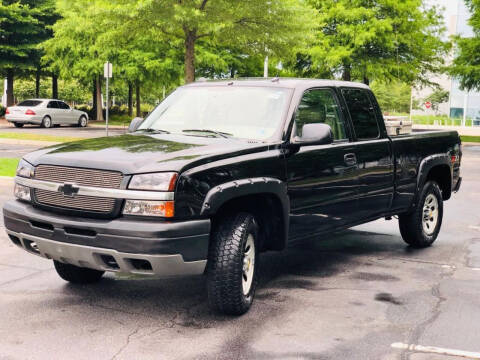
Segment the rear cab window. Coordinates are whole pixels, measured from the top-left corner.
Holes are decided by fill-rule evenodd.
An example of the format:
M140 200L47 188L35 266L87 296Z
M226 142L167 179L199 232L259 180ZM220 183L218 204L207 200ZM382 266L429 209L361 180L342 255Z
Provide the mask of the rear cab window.
M16 106L25 107L33 107L37 106L43 102L39 100L26 100L21 102Z
M380 132L374 107L366 90L354 88L342 88L341 92L345 100L351 118L354 131L358 140L376 139L380 137Z

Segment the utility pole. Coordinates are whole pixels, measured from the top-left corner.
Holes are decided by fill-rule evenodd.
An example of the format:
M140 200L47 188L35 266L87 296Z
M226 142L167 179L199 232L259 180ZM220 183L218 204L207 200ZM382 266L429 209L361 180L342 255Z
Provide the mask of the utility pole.
M269 64L268 56L265 57L264 66L264 78L268 78L268 62Z
M109 134L108 128L109 114L109 80L112 76L112 64L107 61L104 65L104 76L106 79L106 134L107 138Z

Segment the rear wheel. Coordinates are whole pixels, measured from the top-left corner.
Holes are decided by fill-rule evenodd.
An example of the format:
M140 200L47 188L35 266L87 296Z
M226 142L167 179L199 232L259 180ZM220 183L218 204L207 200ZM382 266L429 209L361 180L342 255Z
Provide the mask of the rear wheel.
M24 123L21 123L15 122L13 123L16 128L22 128L24 125Z
M408 214L399 215L399 225L401 234L404 241L413 247L422 248L430 246L436 239L441 227L443 216L443 200L441 191L437 183L433 181L427 181L420 193L417 205L414 211Z
M50 117L49 116L45 116L42 121L42 122L41 126L45 128L51 128L52 126L52 121Z
M81 127L86 127L88 123L87 118L85 116L81 116L78 122L78 126Z
M209 251L207 270L207 288L210 307L216 311L231 315L240 315L246 313L252 304L257 284L258 264L258 227L253 216L248 213L238 213L224 218L212 235L212 241Z
M87 268L83 268L72 265L59 262L54 260L54 265L57 272L60 277L66 281L73 283L82 284L86 284L98 282L105 272Z

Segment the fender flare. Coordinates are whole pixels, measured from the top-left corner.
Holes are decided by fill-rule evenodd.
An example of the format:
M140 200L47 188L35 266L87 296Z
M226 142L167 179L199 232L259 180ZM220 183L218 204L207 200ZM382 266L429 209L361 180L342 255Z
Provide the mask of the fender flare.
M415 198L411 207L415 206L417 200L422 187L426 181L427 176L431 169L439 165L447 165L450 170L450 184L452 184L452 171L450 159L449 155L445 153L441 154L436 154L428 156L421 161L417 175L416 187L416 191Z
M286 245L288 237L289 223L290 201L288 196L287 185L286 183L278 179L266 177L259 177L257 178L250 178L232 181L212 187L205 197L201 211L201 216L210 216L216 214L220 207L229 201L238 198L250 195L261 194L272 194L280 201L282 208L283 225L284 225L282 240L284 242L283 246Z

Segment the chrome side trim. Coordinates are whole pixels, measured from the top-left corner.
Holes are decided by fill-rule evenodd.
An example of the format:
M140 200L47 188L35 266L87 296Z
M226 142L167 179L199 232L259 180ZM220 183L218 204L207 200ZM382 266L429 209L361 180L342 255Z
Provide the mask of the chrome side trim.
M72 265L104 271L121 272L125 273L160 276L173 276L196 275L203 274L206 266L207 260L202 260L185 262L181 254L166 255L157 255L124 253L111 249L99 248L55 241L39 237L7 230L8 234L19 240L13 243L30 253L48 259L55 260ZM134 267L132 260L143 260L148 261L151 265L151 270L145 270ZM113 268L107 265L101 257L106 255L113 257L118 265L118 267Z
M77 195L108 198L120 199L143 200L149 200L170 201L174 200L174 192L162 192L148 191L128 190L105 188L82 186L77 186L79 189ZM56 192L58 192L60 187L64 184L20 177L16 176L15 179L15 183L32 188Z

